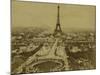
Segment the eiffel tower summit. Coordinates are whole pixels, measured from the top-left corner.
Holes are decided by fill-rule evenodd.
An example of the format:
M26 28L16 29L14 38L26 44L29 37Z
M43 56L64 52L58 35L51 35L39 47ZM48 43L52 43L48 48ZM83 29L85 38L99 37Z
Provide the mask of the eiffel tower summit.
M62 31L60 21L60 7L58 3L57 10L57 20L56 27L53 34L56 38L57 37L61 35L62 35Z

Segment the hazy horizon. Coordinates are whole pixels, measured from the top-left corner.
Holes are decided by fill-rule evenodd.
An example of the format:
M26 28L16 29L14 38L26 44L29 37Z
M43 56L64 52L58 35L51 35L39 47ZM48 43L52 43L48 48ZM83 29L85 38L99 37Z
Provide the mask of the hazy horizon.
M53 31L55 29L57 20L57 4L49 3L32 2L16 1L12 1L12 27L34 27L32 28L39 27L46 28L50 30L51 31ZM65 32L70 31L95 31L96 23L95 24L96 11L96 7L94 6L85 5L81 5L65 4L60 4L60 22L62 30L63 31Z

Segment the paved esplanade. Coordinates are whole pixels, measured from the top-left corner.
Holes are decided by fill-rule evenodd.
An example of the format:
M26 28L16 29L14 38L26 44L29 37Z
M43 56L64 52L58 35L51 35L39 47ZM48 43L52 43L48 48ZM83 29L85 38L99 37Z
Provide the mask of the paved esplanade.
M64 70L69 70L68 59L67 61L68 56L67 56L65 51L65 47L61 46L57 46L58 42L59 42L59 38L56 38L56 39L52 47L50 48L49 46L47 50L47 48L43 46L38 52L31 56L26 60L27 61L22 64L20 65L22 66L20 66L16 69L17 73L21 73L23 70L23 68L25 68L33 66L34 69L34 66L40 63L42 63L48 61L52 61L56 63L58 63L66 69ZM56 60L60 60L59 59L65 62L63 63L62 63Z

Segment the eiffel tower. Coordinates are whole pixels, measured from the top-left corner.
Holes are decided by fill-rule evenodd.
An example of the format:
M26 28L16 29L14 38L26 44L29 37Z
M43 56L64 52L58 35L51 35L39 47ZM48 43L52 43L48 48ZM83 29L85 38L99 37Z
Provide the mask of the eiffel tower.
M59 13L60 9L60 6L58 4L57 9L57 20L56 27L54 31L54 34L52 35L57 36L59 33L61 35L62 34L62 30L60 24L60 11Z

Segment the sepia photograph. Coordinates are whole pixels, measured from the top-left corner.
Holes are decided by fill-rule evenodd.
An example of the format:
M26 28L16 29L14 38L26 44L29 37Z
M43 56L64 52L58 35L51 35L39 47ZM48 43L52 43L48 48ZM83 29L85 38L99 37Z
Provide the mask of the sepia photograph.
M96 69L96 6L94 5L89 5L69 4L57 3L41 2L37 2L12 0L11 3L11 73L12 75L21 74L39 73L52 72L72 71L85 70L89 70Z

